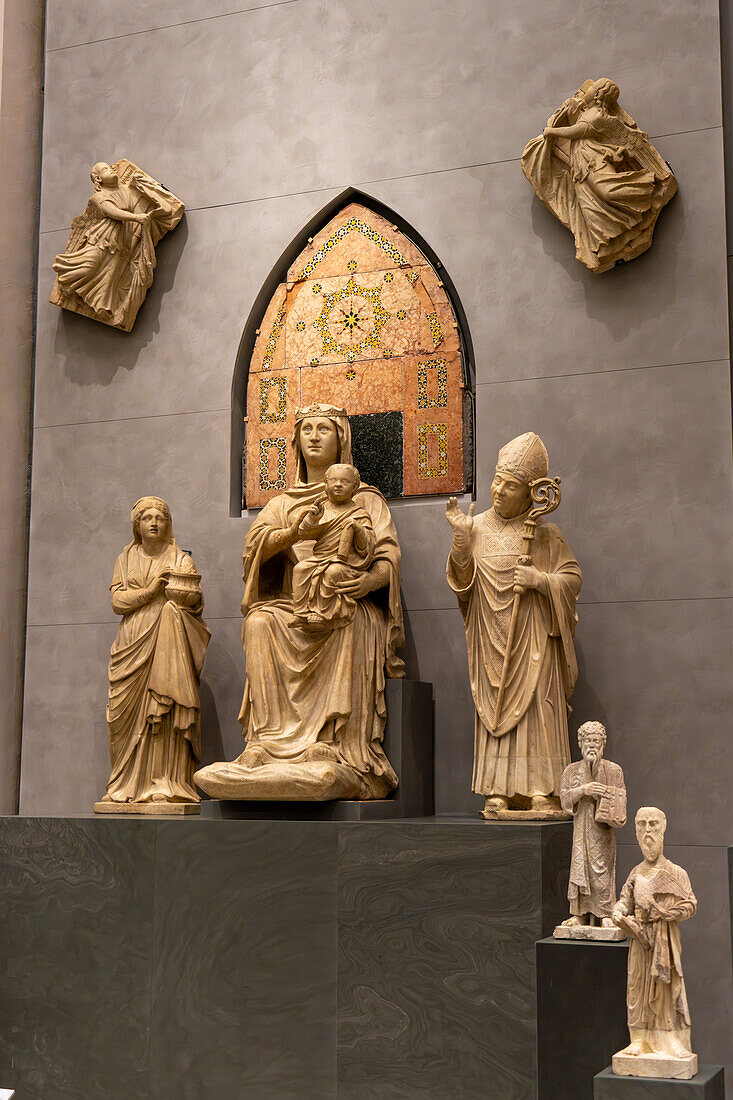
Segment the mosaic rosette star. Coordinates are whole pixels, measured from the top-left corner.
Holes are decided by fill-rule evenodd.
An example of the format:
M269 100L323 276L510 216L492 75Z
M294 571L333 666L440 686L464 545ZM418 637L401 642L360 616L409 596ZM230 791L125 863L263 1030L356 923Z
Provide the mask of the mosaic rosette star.
M464 431L472 429L471 407L467 394L467 377L454 307L437 271L404 232L362 204L350 203L331 219L294 260L271 299L257 333L249 371L268 373L272 381L247 391L247 506L263 505L282 483L282 435L276 445L273 424L280 423L289 438L297 406L322 401L346 408L351 419L355 462L364 481L381 488L388 497L461 492L472 480L464 459ZM292 476L289 456L287 476Z
M322 312L312 324L321 335L324 353L336 352L351 360L368 349L379 349L381 331L391 315L383 308L380 299L382 287L370 288L359 285L352 276L340 291L324 294Z

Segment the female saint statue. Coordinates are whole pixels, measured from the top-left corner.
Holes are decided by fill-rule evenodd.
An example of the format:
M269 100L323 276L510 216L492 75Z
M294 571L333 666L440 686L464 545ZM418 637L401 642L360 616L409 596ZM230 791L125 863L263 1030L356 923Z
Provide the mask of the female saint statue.
M178 547L173 535L170 509L162 499L150 496L139 499L132 509L133 540L117 559L110 588L113 611L122 617L110 658L107 716L112 769L105 797L94 806L96 812L171 813L197 812L200 799L191 781L201 750L199 679L210 635L201 617L204 604L199 575L190 556Z
M361 483L352 500L369 517L374 535L374 551L370 566L338 581L338 591L356 602L355 613L336 624L324 622L321 630L303 629L294 616L292 576L295 563L308 555L320 530L312 508L326 501L325 475L332 464L352 464L351 435L347 414L342 409L316 404L297 411L292 442L297 462L296 485L268 501L249 531L244 547L243 643L248 671L240 714L247 746L236 761L211 764L195 774L196 783L210 795L221 798L293 800L382 799L397 785L397 778L383 751L382 739L386 721L385 677L403 677L404 667L396 652L404 642L400 589L400 549L390 511L379 489Z
M619 87L607 78L587 82L551 116L542 135L529 142L522 155L522 170L543 203L575 235L576 257L595 273L605 272L620 260L629 261L649 248L658 214L678 190L672 171L637 124L618 104Z
M99 162L90 170L94 190L84 214L74 220L65 252L57 256L53 264L57 277L50 299L52 303L126 331L131 331L138 311L152 282L156 263L155 244L180 222L184 209L183 204L165 188L128 161L122 160L115 165Z

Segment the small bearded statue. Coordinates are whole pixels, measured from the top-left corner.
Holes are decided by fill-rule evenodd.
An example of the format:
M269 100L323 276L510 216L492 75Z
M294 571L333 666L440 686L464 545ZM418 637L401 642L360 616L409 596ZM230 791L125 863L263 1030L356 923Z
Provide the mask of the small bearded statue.
M636 836L645 859L630 872L613 913L613 921L630 935L627 989L628 1022L631 1044L613 1056L612 1070L619 1075L689 1079L697 1073L697 1057L690 1049L690 1018L681 961L680 922L695 915L697 904L687 873L663 855L663 841L666 824L665 814L657 807L641 807L635 817Z
M562 807L574 816L572 853L568 893L571 916L555 929L555 938L619 940L625 938L625 932L613 923L612 914L615 902L616 830L626 823L626 792L622 768L603 757L607 731L600 722L590 721L580 726L577 735L583 759L568 765L563 774L560 795Z
M537 434L529 431L501 448L491 488L492 508L475 517L473 503L464 515L453 496L445 513L454 533L447 568L447 582L457 597L465 627L471 688L475 709L473 791L486 797L482 815L488 819L540 819L567 818L559 799L562 774L570 760L567 703L578 675L573 639L582 574L571 550L555 523L530 519L533 484L546 479L549 462L546 448ZM525 551L528 527L533 529L531 557Z

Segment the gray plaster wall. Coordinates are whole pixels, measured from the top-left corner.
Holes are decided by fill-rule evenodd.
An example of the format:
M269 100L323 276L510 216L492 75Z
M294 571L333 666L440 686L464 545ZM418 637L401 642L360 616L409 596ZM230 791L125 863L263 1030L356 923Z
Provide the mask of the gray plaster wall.
M188 0L126 3L48 0L27 645L20 812L24 814L84 812L103 790L109 771L104 717L107 654L117 627L106 592L115 556L130 538L129 505L147 491L163 495L172 506L176 535L203 573L211 640L202 686L206 759L235 755L242 741L237 716L245 673L240 641L241 549L251 517L229 518L229 439L232 377L239 339L254 298L286 244L325 204L351 185L396 209L436 250L459 292L470 327L477 365L477 503L484 509L497 447L529 427L542 434L565 493L557 518L585 571L577 638L580 672L571 725L599 718L609 726L609 754L626 768L631 807L658 801L669 814L669 843L698 853L699 893L714 899L719 865L705 854L732 842L733 757L729 748L731 595L731 437L725 198L718 3L713 0L646 0L642 18L637 0L516 4L515 0L286 0L282 3ZM518 158L554 108L588 76L616 78L624 103L675 169L681 192L660 219L650 253L596 278L575 260L572 239L535 199ZM90 165L128 155L187 202L185 221L159 247L156 280L131 334L121 334L48 305L52 261L88 198ZM443 574L449 539L442 501L402 501L393 508L403 547L408 673L435 683L437 812L474 813L480 801L470 791L473 721L461 620ZM722 1014L710 1018L701 1052L710 1061L733 1060ZM701 905L694 938L717 952L719 913ZM730 986L720 992L730 1019Z

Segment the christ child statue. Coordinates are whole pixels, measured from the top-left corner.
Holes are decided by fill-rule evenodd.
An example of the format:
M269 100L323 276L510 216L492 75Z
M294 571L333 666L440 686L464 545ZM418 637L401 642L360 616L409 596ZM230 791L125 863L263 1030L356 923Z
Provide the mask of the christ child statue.
M375 546L375 534L369 515L353 499L360 485L359 473L352 464L340 463L329 466L324 476L325 498L317 501L293 527L299 541L315 540L312 552L294 565L292 582L294 615L293 624L309 632L336 629L352 621L356 610L356 600L339 590L342 584L356 579L373 565Z

